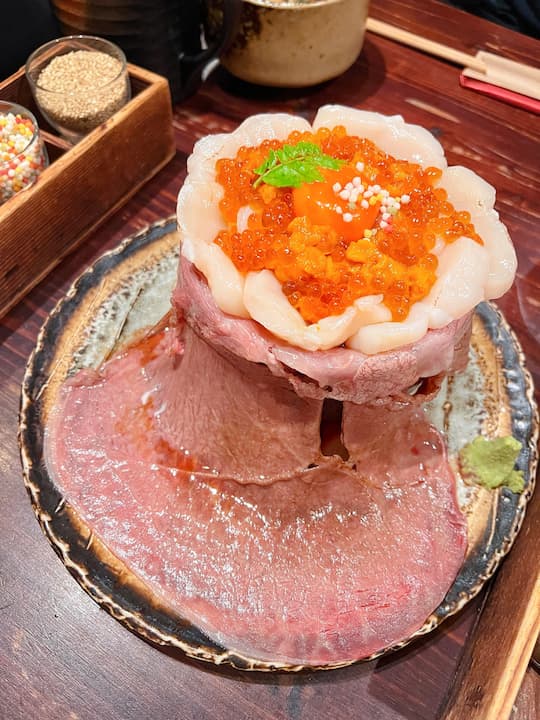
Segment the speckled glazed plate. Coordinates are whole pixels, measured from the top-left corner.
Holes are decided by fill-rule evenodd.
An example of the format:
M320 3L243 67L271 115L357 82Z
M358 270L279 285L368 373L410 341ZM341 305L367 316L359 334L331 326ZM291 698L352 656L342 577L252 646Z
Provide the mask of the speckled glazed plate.
M216 643L160 602L143 582L110 552L61 494L47 468L43 455L44 430L49 412L55 406L63 381L82 367L97 367L121 346L137 336L143 328L152 326L169 310L169 298L176 279L179 243L173 220L165 220L123 242L119 248L103 256L79 278L50 315L41 332L23 382L20 424L20 441L25 480L38 521L56 552L77 581L95 600L131 630L156 643L180 648L188 655L218 664L226 662L240 669L279 670L299 670L303 667L252 660ZM492 304L482 303L477 310L474 320L469 366L465 372L447 381L428 409L433 422L446 433L450 459L457 473L455 457L459 448L479 434L491 437L511 434L523 444L517 467L525 472L526 490L519 496L506 490L492 491L467 486L458 478L460 504L468 520L469 543L465 562L444 600L414 635L363 660L400 647L430 631L474 597L510 549L522 523L527 503L532 493L537 459L538 418L533 398L533 386L519 344L498 310ZM324 667L339 667L349 662Z

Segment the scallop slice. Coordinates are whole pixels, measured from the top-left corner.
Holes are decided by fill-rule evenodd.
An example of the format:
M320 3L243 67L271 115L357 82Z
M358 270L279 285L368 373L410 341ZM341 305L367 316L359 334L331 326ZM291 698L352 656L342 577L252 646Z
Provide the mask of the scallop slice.
M327 316L316 323L307 326L306 337L317 339L320 350L325 350L343 343L362 326L390 319L392 314L383 304L383 295L370 295L358 299L340 315Z
M428 327L431 329L439 329L446 326L455 319L450 313L438 307L431 307L429 311ZM424 298L424 302L428 305L428 298Z
M413 305L406 320L401 322L384 322L362 327L347 340L348 347L368 355L372 355L383 352L418 341L427 333L430 308L420 302Z
M458 319L474 308L485 296L484 289L488 274L488 255L485 248L468 237L460 237L455 242L448 244L439 257L439 264L437 270L438 277L429 294L423 302L437 310L442 311L442 315L435 312L430 317L430 327L441 327L445 316L449 316L453 319Z
M368 325L390 321L392 316L390 310L383 304L383 294L377 295L364 296L358 299L353 303L358 312L358 328Z
M293 344L309 350L317 350L317 344L312 341L310 345L305 344L305 337L306 324L298 311L290 304L282 291L281 285L273 273L269 270L264 270L257 272L250 272L246 275L243 300L250 316L275 335Z
M445 169L436 184L441 186L447 191L449 200L457 210L468 210L470 213L493 209L496 197L495 188L469 169L462 166L452 166Z
M195 245L210 244L221 230L226 227L219 209L219 203L223 194L223 189L217 182L203 183L186 183L179 195L177 206L177 222L182 241L182 253L193 262L195 261L194 250Z
M194 245L194 252L195 256L192 261L201 272L205 275L213 297L219 308L226 313L237 316L247 318L249 314L243 300L245 280L243 276L236 268L232 261L222 250L219 246L212 244L199 243Z
M421 126L405 123L401 115L387 116L378 113L365 111L338 105L326 105L319 110L313 124L314 131L323 126L330 128L343 124L349 134L369 139L377 145L380 149L396 158L416 163L425 166L434 166L443 168L447 166L443 148L430 132Z
M223 189L215 180L215 156L223 143L224 134L204 137L196 143L192 154L187 161L188 175L178 195L176 211L177 223L182 239L182 252L193 262L193 255L192 246L197 242L202 241L207 243L212 242L217 232L225 227L219 208L219 202L223 195Z
M230 134L222 133L203 137L195 143L192 153L188 158L187 163L187 180L197 182L206 182L215 180L215 163L221 148L227 140Z
M236 224L237 228L237 232L240 233L244 232L248 227L249 217L254 214L254 210L248 205L238 208Z
M357 310L355 306L349 306L344 312L339 315L325 317L316 323L308 325L305 330L304 336L307 342L313 342L319 350L326 350L335 347L344 343L351 334L355 332L358 326L359 319Z
M469 212L476 230L482 239L488 256L488 273L485 285L485 299L493 299L501 296L509 289L513 281L517 267L517 260L514 248L506 228L499 218L498 213L494 210L495 194L494 188L475 173L463 166L454 166L444 170L438 184L446 190L450 201L457 210L465 210Z
M221 133L204 137L197 141L187 162L188 177L186 182L212 182L215 178L215 163L220 158L233 158L242 145L251 146L257 146L267 139L286 139L291 132L297 130L302 132L311 130L311 126L305 119L283 113L274 114L259 114L246 119L231 133Z
M244 304L253 319L265 327L268 331L294 345L311 351L328 349L341 344L357 329L360 318L360 314L355 306L351 306L339 315L327 317L316 323L307 326L301 315L289 302L283 292L280 283L270 270L247 273L244 289Z

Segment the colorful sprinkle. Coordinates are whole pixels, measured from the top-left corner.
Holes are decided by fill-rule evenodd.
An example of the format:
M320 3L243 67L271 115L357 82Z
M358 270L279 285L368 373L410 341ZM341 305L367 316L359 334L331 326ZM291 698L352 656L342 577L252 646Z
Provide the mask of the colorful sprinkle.
M0 203L4 202L17 192L32 184L46 165L46 157L41 140L38 135L34 140L35 132L35 126L31 119L22 115L10 112L5 114L0 114Z

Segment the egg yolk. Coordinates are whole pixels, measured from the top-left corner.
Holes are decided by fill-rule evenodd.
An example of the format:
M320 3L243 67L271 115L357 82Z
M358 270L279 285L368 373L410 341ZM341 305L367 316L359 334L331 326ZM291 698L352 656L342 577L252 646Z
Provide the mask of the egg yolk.
M293 205L296 216L309 218L313 225L321 225L331 227L342 237L347 241L353 241L363 237L364 231L372 228L379 213L381 203L378 201L372 204L367 203L367 209L358 203L351 203L348 199L340 197L337 187L344 188L359 175L352 167L346 166L337 171L327 170L322 173L325 178L324 182L305 183L299 187L293 189Z

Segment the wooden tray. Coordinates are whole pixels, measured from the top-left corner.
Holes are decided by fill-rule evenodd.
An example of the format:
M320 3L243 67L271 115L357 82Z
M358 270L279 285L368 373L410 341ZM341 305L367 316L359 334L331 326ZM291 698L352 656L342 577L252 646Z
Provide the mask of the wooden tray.
M170 94L167 79L128 63L133 98L122 109L72 147L55 132L38 112L22 68L0 85L0 99L16 102L32 111L36 116L49 156L50 163L33 186L11 198L0 207L0 317L21 299L27 291L41 280L56 264L123 204L175 154Z

